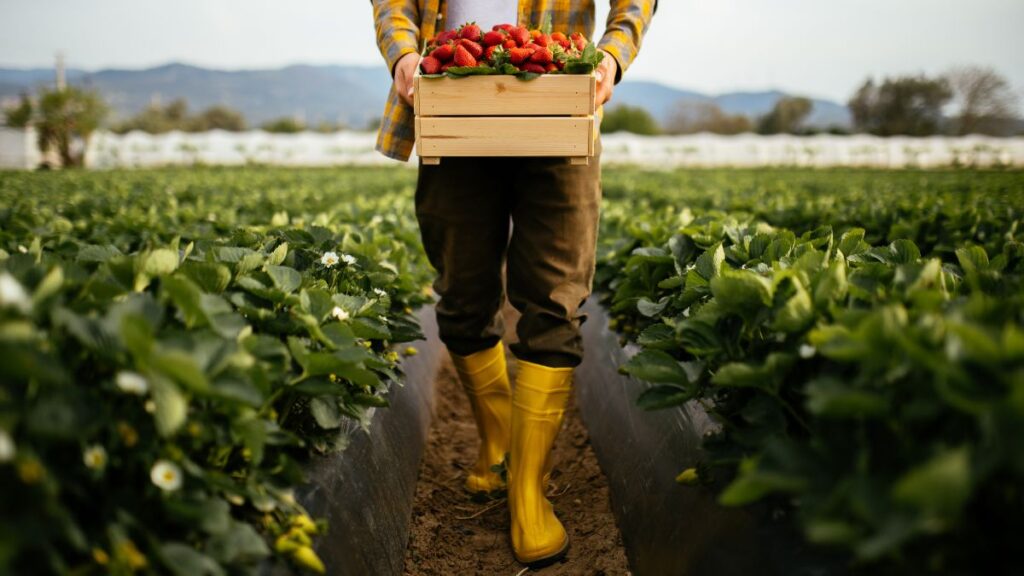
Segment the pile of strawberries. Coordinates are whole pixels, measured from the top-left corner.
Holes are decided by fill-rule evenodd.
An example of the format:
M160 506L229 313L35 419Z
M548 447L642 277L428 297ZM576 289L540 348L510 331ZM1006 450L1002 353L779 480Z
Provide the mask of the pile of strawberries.
M568 36L560 32L546 34L539 30L508 24L495 25L490 31L484 32L474 23L467 23L456 29L438 33L428 44L421 62L421 72L428 75L443 74L452 67L465 68L486 67L500 73L515 73L519 72L541 74L563 71L567 62L581 59L588 45L587 39L579 32Z

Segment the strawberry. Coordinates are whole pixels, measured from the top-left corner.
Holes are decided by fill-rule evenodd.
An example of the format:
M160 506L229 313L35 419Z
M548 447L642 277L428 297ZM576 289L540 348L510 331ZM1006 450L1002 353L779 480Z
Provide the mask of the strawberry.
M531 37L529 32L526 28L522 27L517 27L510 32L510 35L514 41L515 40L518 46L523 47L530 41Z
M504 41L503 45L505 49L510 50L517 47L518 45L515 40L509 39L508 39Z
M498 50L503 49L501 45L491 45L486 48L485 53L485 58L489 61L493 61L494 52Z
M553 63L550 63L546 64L545 69L546 72L553 72L559 70L559 66L552 62Z
M422 59L420 64L422 72L429 75L441 73L442 62L433 56L427 56Z
M493 27L492 30L496 31L500 30L504 30L506 32L510 32L516 27L507 23L505 24L498 24Z
M542 34L533 37L533 42L539 46L546 47L549 45L549 38Z
M533 51L529 48L521 48L517 47L510 50L510 59L511 63L518 66L529 60L533 53Z
M441 66L440 71L442 73L446 72L448 69L455 65L454 62L447 62Z
M551 34L550 38L560 44L569 40L563 33L559 32L555 32Z
M470 23L464 25L461 29L459 35L462 38L476 42L481 39L481 31L479 26L474 23Z
M546 65L552 63L553 59L552 51L546 47L541 47L530 57L530 61L542 65Z
M458 44L465 48L474 58L480 58L484 51L483 47L479 44L473 41L466 39L461 39Z
M538 29L534 29L529 31L531 37L535 42L538 37L542 36L542 32Z
M461 67L476 67L478 64L474 56L468 51L464 45L460 44L455 48L454 61L453 59L455 65Z
M436 47L429 55L434 57L443 63L451 60L454 54L454 46L450 42Z
M505 33L498 31L490 31L483 35L483 43L487 46L492 46L499 45L503 43L505 39Z
M546 71L545 67L539 64L534 63L530 62L525 64L522 68L523 71L540 74L544 74Z
M571 35L571 39L576 48L580 51L584 50L587 44L586 38L581 34L577 32Z
M438 45L443 45L455 40L459 38L458 32L454 30L450 30L439 33L435 38L435 43Z

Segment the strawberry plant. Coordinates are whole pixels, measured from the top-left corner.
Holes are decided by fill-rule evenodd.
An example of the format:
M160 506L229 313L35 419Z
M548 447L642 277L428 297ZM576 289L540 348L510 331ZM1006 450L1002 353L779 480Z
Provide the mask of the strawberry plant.
M641 407L653 410L697 401L718 421L719 431L704 440L704 460L681 472L680 482L717 486L724 505L762 504L777 514L792 514L810 542L848 552L855 567L906 573L991 573L1006 567L1013 535L1024 529L1024 451L1019 440L1024 422L1024 251L1019 228L1024 209L1020 173L841 173L755 171L751 172L620 173L609 179L598 280L619 329L642 348L623 369L653 385L637 399Z
M368 422L374 408L387 406L386 392L400 377L394 344L419 337L411 308L423 303L428 275L400 174L379 170L295 172L250 169L0 175L0 483L2 487L0 569L3 573L108 573L235 574L256 572L260 561L275 553L296 567L322 573L323 566L309 544L326 527L311 520L292 495L309 453L341 450L349 435Z

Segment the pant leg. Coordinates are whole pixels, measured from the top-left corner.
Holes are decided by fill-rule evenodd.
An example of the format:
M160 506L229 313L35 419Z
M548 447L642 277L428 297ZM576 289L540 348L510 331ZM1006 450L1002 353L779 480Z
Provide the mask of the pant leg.
M564 159L525 158L511 175L515 178L512 211L512 231L508 254L508 289L510 302L522 315L517 327L518 343L512 346L513 353L520 359L551 367L574 367L581 362L583 353L580 326L586 317L578 311L591 292L594 273L601 193L599 153L588 166L571 165Z
M504 324L501 310L504 300L502 269L508 241L509 227L508 199L503 187L493 184L497 172L495 158L446 158L438 165L420 165L415 204L423 244L429 260L438 273L433 289L440 297L436 310L440 338L454 354L467 355L493 346L499 342L504 332Z

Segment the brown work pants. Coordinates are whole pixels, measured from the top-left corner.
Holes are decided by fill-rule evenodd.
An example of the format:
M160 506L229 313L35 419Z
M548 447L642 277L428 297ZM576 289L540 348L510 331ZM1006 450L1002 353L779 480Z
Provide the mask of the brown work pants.
M452 353L464 356L494 346L504 334L503 308L506 285L509 301L522 314L516 329L518 341L511 349L517 358L550 367L575 367L583 359L580 326L586 317L578 311L591 292L601 194L599 155L586 166L571 165L565 158L446 158L438 165L420 165L415 206L426 253L438 276L433 286L440 299L436 307L440 337Z

